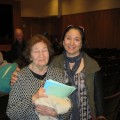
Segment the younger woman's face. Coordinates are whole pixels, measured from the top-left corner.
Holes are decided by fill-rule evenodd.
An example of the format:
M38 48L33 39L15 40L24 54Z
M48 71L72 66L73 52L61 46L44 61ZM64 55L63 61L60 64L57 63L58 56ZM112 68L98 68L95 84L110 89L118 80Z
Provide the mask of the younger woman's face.
M80 54L79 53L79 52L82 46L82 37L79 31L80 30L74 29L70 29L66 34L64 38L63 45L67 53L67 56L70 57L74 57Z
M49 60L49 52L47 46L44 42L39 42L37 43L32 47L31 52L31 59L33 63L36 67L42 67L47 65Z

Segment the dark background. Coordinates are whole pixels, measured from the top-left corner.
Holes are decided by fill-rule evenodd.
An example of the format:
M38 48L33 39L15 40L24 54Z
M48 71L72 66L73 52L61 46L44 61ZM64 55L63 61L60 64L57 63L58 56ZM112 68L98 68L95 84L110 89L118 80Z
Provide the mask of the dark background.
M13 37L13 10L12 5L6 4L0 4L0 43L4 44L7 43L11 43L11 41Z

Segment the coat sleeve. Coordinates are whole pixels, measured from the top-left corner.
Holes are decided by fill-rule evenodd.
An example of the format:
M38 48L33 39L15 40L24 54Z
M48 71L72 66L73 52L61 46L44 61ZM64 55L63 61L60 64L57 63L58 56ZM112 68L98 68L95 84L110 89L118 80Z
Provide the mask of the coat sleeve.
M94 86L95 84L94 88L95 86L94 90L95 96L94 96L96 111L96 117L100 116L104 116L104 109L103 111L104 103L103 91L102 78L101 71L97 71L95 74L94 79Z

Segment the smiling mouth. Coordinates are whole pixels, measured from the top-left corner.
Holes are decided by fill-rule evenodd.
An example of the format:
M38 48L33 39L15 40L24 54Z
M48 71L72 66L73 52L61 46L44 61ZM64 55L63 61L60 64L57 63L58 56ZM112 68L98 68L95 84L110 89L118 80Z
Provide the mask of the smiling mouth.
M44 60L38 60L41 61L46 61Z
M69 47L68 45L68 49L72 50L76 48L74 47Z

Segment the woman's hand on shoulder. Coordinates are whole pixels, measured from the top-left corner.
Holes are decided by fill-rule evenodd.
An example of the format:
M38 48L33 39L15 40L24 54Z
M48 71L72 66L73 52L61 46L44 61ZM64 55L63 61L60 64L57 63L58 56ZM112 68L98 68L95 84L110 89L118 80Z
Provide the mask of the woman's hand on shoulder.
M10 84L11 86L17 81L18 77L18 73L20 70L21 69L17 67L15 71L13 72L11 77Z

